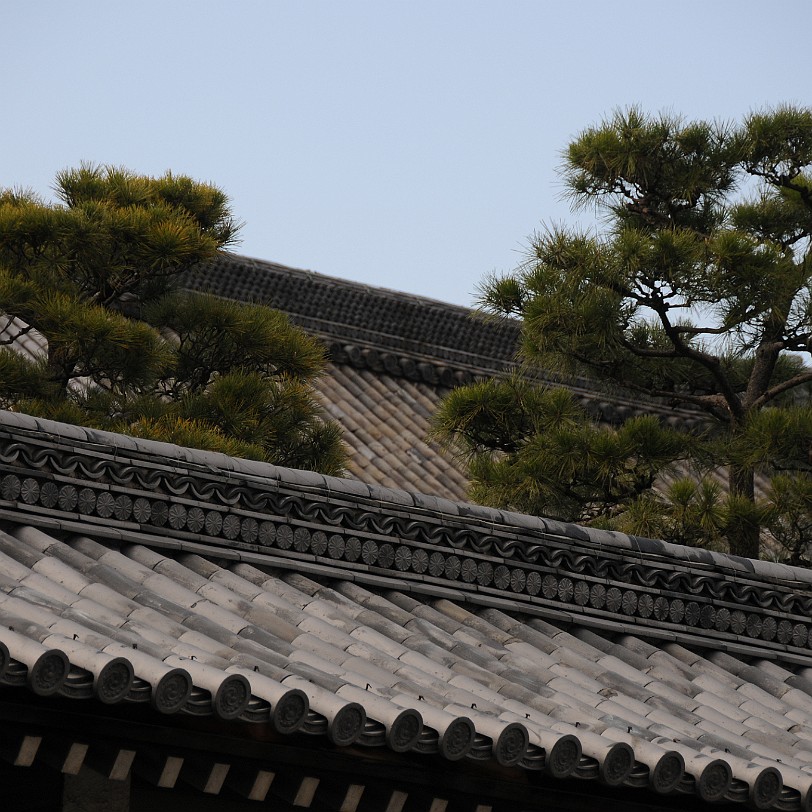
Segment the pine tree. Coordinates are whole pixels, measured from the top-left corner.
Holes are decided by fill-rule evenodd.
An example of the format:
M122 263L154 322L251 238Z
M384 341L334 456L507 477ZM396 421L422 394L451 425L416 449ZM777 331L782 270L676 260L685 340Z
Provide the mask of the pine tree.
M707 430L688 436L663 459L646 447L632 448L613 476L648 459L653 475L677 459L691 460L696 471L722 467L728 475L726 496L708 479L682 479L659 495L646 487L609 495L613 507L598 511L599 520L634 532L649 530L688 543L714 543L723 539L733 553L757 558L761 533L768 527L796 563L805 560L810 542L810 452L812 448L812 410L810 406L812 316L812 111L787 106L750 115L739 125L686 121L671 115L649 116L634 108L619 112L578 136L566 150L563 176L576 206L595 206L603 221L595 233L562 227L543 230L532 238L527 260L514 274L485 281L480 302L487 313L522 319L521 355L528 368L590 376L597 386L609 385L703 414ZM496 504L528 505L531 488L562 473L554 452L530 456L545 431L515 429L515 448L473 441L470 426L475 412L461 404L462 394L455 393L437 418L438 433L470 457L479 495ZM561 453L575 458L582 467L608 442L619 442L629 425L597 430L594 438ZM524 465L524 487L508 497L505 471ZM569 518L590 519L590 494L563 513ZM756 473L777 474L763 500L756 494ZM533 505L541 512L559 509L554 500ZM655 451L668 438L650 435Z
M233 243L238 229L224 193L213 186L169 173L159 178L140 176L123 169L87 165L58 174L55 186L58 202L49 204L30 192L0 191L0 307L5 319L0 357L0 403L3 407L82 424L330 473L342 471L344 454L337 425L324 419L311 390L311 381L324 369L322 346L289 323L283 315L261 305L243 304L175 289L177 275L191 265L208 260ZM43 351L34 359L13 350L28 335L37 335Z

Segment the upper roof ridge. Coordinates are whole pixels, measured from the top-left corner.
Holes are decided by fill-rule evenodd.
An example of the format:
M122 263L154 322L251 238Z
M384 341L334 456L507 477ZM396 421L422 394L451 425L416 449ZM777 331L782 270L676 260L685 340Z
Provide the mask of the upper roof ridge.
M190 269L179 278L182 286L237 300L262 303L284 312L292 322L325 340L334 361L364 368L399 372L406 377L446 387L480 376L491 376L519 367L520 321L486 316L471 308L339 278L240 255L222 252L213 261ZM704 415L685 408L674 408L656 400L607 388L594 379L538 373L541 383L567 387L601 419L614 423L639 412L658 413L671 421L693 426L703 423Z
M186 271L180 282L188 287L243 301L259 302L283 311L294 323L331 341L359 344L461 367L499 370L514 362L519 339L519 327L517 322L475 318L475 310L423 297L336 278L313 272L232 254L220 253L215 260Z

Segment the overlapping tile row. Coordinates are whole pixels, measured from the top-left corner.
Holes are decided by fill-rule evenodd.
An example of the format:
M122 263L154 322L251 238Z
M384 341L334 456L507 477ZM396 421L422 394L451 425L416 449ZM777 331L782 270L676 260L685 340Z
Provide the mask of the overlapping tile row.
M390 488L441 493L448 498L464 500L467 492L467 480L452 460L441 453L437 444L428 440L431 418L440 396L436 389L424 383L399 380L388 374L331 365L327 373L319 382L320 399L327 413L342 426L344 439L350 450L348 473L362 481L371 482Z
M610 617L629 625L686 631L698 639L758 644L761 649L805 656L812 642L812 572L764 562L758 562L424 496L250 462L6 414L0 450L0 499L6 506L30 515L31 522L43 516L104 527L122 533L137 532L210 543L273 557L338 565L358 579L365 573L388 573L414 585L444 585L471 596L501 596L520 605L572 611L583 617Z
M450 711L451 701L441 698L440 665L374 628L377 624L391 630L393 624L344 598L339 606L322 602L306 610L313 597L280 579L243 564L226 571L201 557L186 555L178 562L138 545L129 546L121 553L81 536L64 543L34 528L22 527L0 535L0 616L5 668L2 680L13 685L25 680L36 694L60 693L82 699L94 696L105 703L148 699L161 713L210 713L225 721L238 718L273 724L278 731L324 733L336 744L386 745L394 751L438 752L453 761L468 756L539 768L544 762L544 751L531 747L525 725L509 721L483 720L478 729L467 714ZM560 739L562 751L569 751L567 774L577 769L580 754L573 736L550 735L550 751ZM451 698L466 702L472 695L452 690ZM371 616L372 625L358 621L358 615ZM397 638L414 636L400 629Z
M335 364L440 388L470 381L473 376L493 375L515 367L520 338L519 322L477 318L471 309L409 294L370 286L233 254L221 253L214 262L189 270L180 279L184 286L244 301L258 301L283 311L293 322L323 339ZM647 402L599 391L598 381L570 376L561 383L576 393L594 416L609 422L618 422L633 414L658 412L664 419L690 427L703 423L701 416L686 410L675 410L655 401ZM540 380L558 381L540 374Z
M446 599L425 603L398 591L372 591L347 581L319 583L298 574L266 572L244 563L224 568L203 557L184 553L173 559L142 545L126 545L118 550L81 536L59 540L34 528L19 526L0 536L0 651L3 655L2 683L27 684L34 693L97 698L103 702L150 701L160 713L212 713L225 722L238 718L271 725L284 734L304 731L328 736L336 745L382 746L396 752L438 753L449 760L478 759L521 770L543 770L556 778L597 779L611 786L645 787L660 793L695 793L704 801L742 801L761 809L809 809L812 783L812 684L808 668L794 673L767 662L746 663L721 654L705 657L672 643L657 648L630 634L610 639L580 627L567 632L551 624L490 609L472 611Z

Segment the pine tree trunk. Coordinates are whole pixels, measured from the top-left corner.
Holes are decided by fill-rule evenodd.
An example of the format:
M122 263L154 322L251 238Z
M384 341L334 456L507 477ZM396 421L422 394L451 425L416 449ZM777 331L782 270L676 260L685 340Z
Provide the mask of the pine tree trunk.
M48 350L48 379L52 387L53 393L60 399L64 398L67 393L70 380L70 376L66 371L67 366L64 351L55 350L49 343Z
M726 534L732 554L754 559L759 559L760 543L760 529L758 521L747 521L746 516L729 524ZM747 501L755 507L755 474L752 468L745 468L733 465L729 470L729 487L730 495Z

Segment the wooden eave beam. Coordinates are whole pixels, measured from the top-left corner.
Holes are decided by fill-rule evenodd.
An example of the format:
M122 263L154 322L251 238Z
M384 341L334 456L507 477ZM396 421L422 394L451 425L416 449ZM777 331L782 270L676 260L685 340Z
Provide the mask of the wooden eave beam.
M106 706L90 701L39 699L19 688L1 692L10 699L0 702L0 725L4 728L6 740L17 742L13 758L29 752L38 736L47 752L51 741L71 740L63 758L48 763L61 770L69 760L67 753L74 744L90 745L82 761L98 765L98 752L108 752L104 774L122 781L131 767L141 776L145 765L153 761L150 783L168 788L188 779L192 763L200 764L195 786L214 795L227 785L245 797L279 799L281 807L323 809L321 790L329 791L331 808L347 812L411 812L411 807L426 812L454 812L459 809L501 812L538 809L541 798L545 809L591 812L600 805L603 812L650 812L680 810L695 812L701 803L695 795L663 796L623 787L613 789L594 782L552 779L540 772L463 761L451 764L438 757L392 753L382 748L334 747L323 737L302 735L280 736L267 725L221 723L211 719L186 716L168 719L141 706Z

